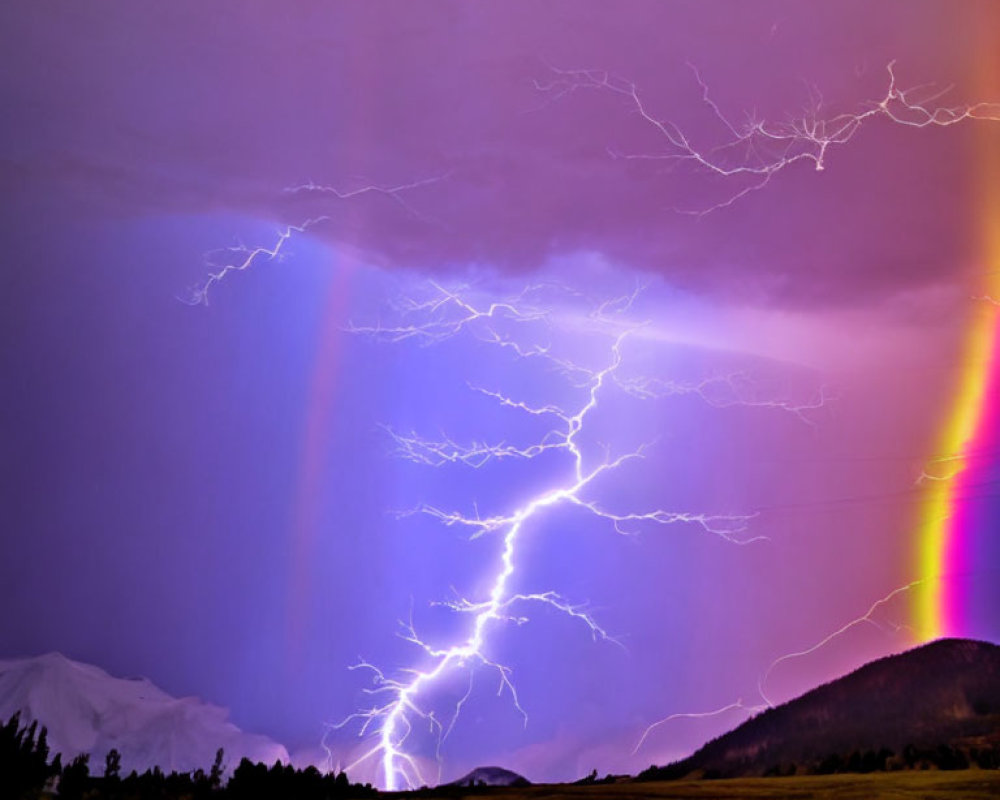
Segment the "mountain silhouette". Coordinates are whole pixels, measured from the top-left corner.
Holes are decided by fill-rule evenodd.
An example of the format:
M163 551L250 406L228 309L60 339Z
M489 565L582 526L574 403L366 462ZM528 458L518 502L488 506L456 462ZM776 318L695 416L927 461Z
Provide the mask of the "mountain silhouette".
M522 776L512 771L500 767L489 766L476 768L457 780L445 785L460 787L491 786L527 786L531 783Z
M732 731L706 744L690 757L664 767L652 767L640 775L640 779L665 779L689 776L726 777L813 772L833 772L926 767L959 768L975 764L997 768L1000 760L1000 646L973 640L941 639L911 650L871 662L849 674L751 718Z
M0 661L0 721L20 711L23 722L36 721L47 728L49 744L53 752L61 752L65 763L78 754L89 753L93 764L100 765L111 748L119 750L123 773L158 766L166 770L188 771L211 766L217 747L224 747L227 764L235 766L243 756L266 762L289 761L285 748L265 737L245 733L228 720L228 711L193 697L174 698L145 679L119 679L94 666L74 661L56 652L36 657Z

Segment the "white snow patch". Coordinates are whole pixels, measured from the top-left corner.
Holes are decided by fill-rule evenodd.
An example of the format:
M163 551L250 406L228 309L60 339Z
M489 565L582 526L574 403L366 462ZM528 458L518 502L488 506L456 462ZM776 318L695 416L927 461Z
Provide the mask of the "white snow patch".
M123 775L134 769L140 772L157 765L164 771L188 772L200 767L207 772L220 746L226 751L224 761L232 771L243 757L272 764L276 761L289 762L287 749L264 736L245 733L228 720L228 710L191 697L175 699L145 679L117 679L96 666L75 662L56 652L32 658L0 660L0 720L6 720L20 710L22 723L36 721L47 728L51 753L61 752L64 764L80 753L89 753L91 774L102 774L106 754L113 748L120 752Z

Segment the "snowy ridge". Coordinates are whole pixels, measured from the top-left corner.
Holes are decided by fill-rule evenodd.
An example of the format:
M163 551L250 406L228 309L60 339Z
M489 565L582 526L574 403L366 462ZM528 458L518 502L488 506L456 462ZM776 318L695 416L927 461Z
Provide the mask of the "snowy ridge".
M90 753L92 773L100 774L106 753L113 748L120 752L122 772L143 771L157 765L165 771L191 771L197 768L208 770L219 747L225 748L225 762L232 770L243 757L272 764L277 760L288 762L287 749L264 736L245 733L228 720L228 711L193 697L173 698L146 679L119 679L94 666L75 662L55 652L33 658L0 660L0 720L5 720L20 710L23 722L36 721L47 728L51 753L61 752L64 763L81 753Z

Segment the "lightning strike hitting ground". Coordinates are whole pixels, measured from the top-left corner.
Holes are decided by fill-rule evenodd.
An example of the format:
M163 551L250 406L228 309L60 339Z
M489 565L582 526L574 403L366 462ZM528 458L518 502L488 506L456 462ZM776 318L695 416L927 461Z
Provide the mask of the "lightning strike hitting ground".
M751 116L742 124L733 123L712 99L707 85L696 67L688 64L701 91L701 97L729 138L724 144L705 147L695 144L678 125L655 114L634 83L599 69L564 70L550 67L554 77L548 81L535 81L536 89L555 100L580 90L600 90L623 96L642 121L653 128L665 144L663 152L626 154L610 151L612 158L680 163L689 162L709 175L743 182L737 190L721 201L701 209L673 209L681 213L699 216L724 208L765 187L778 172L798 162L811 163L816 171L824 170L829 149L848 143L863 125L880 118L912 128L946 127L968 120L1000 120L1000 103L989 102L952 106L932 105L950 91L925 85L903 90L898 87L894 61L887 64L888 86L884 97L864 104L857 111L823 117L823 98L816 89L812 92L807 109L801 116L784 121L770 122Z
M387 789L410 788L426 783L416 761L405 748L418 720L438 736L438 749L453 727L467 695L461 699L445 725L422 699L448 674L480 665L498 671L500 692L508 691L527 722L508 668L485 655L490 634L496 623L523 623L528 619L513 609L540 603L585 624L594 639L615 641L582 606L571 604L551 588L529 593L511 591L510 585L518 567L518 549L529 524L545 509L562 504L575 506L606 522L618 533L630 533L643 524L689 523L735 544L748 544L766 537L743 535L752 516L661 510L619 512L604 507L587 492L604 476L630 461L643 458L645 447L590 463L579 441L588 419L599 405L604 390L615 384L634 396L649 397L704 392L704 385L641 384L621 379L624 346L644 325L617 319L614 328L608 325L609 308L619 315L632 306L628 297L600 305L590 316L594 329L609 337L605 365L595 370L552 353L552 349L499 333L497 323L551 322L551 312L530 302L542 286L529 287L512 299L478 304L466 289L450 289L432 283L433 296L423 301L405 299L396 305L403 317L391 325L351 326L353 331L391 342L416 339L427 345L468 331L484 343L511 349L520 359L543 358L582 394L576 407L569 411L553 404L534 406L495 390L470 387L504 406L553 421L553 427L537 441L525 445L479 442L464 444L451 438L427 439L415 433L403 435L388 429L399 456L430 467L459 463L477 469L492 461L534 458L548 451L564 451L569 462L565 477L509 513L493 516L469 515L425 504L403 514L427 514L445 525L467 528L473 537L496 533L502 537L502 547L486 596L478 601L462 597L436 604L472 616L465 639L440 648L419 637L412 622L404 625L402 636L432 659L432 667L407 671L404 678L391 678L367 661L356 666L371 671L375 683L371 694L386 694L387 702L354 714L339 725L360 720L360 735L373 737L372 746L346 768L350 769L370 759L380 759L381 777Z

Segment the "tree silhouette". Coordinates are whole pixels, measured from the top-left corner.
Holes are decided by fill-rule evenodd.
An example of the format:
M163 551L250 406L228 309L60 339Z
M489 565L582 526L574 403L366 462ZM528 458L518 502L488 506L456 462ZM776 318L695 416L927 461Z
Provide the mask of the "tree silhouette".
M3 778L5 795L16 799L38 796L49 779L59 773L59 756L53 765L48 762L49 748L47 742L47 731L43 726L39 732L37 721L23 727L20 723L20 713L15 713L0 730L0 774Z
M119 751L113 748L108 753L105 760L105 765L104 776L107 781L116 781L120 779L121 757Z
M215 758L210 771L208 780L211 789L218 789L221 785L221 781L224 768L223 757L224 759L224 749L220 747L216 752Z
M58 786L59 800L80 800L90 787L89 754L79 754L63 769Z

